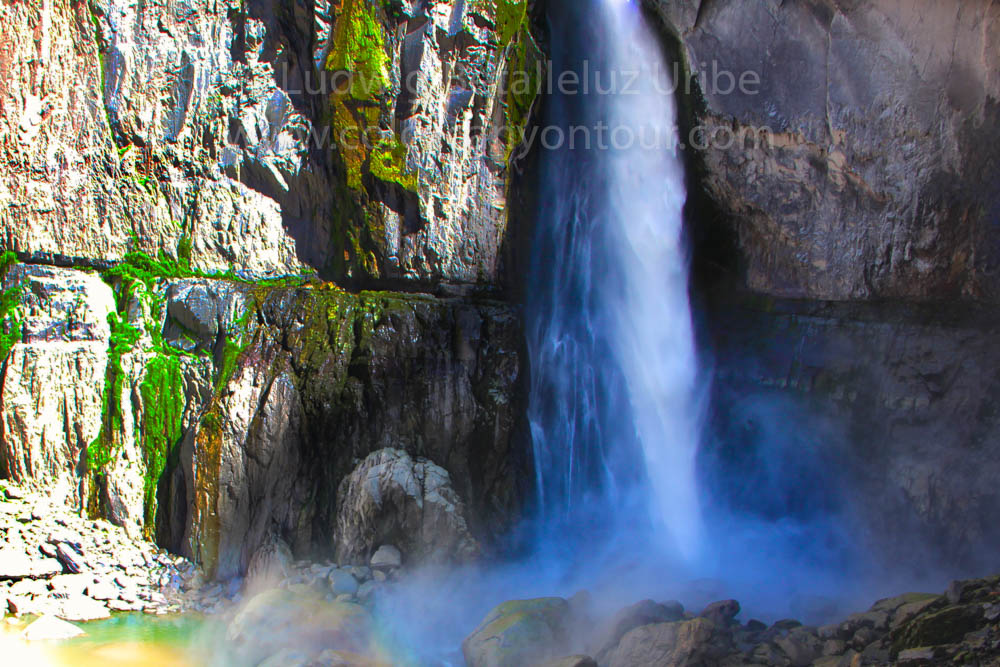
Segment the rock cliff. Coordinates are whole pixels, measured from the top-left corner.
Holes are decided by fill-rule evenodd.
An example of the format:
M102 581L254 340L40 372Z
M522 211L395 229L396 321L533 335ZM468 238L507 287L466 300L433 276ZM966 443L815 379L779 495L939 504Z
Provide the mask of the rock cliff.
M499 284L506 217L508 160L534 99L534 88L507 86L517 73L534 77L539 53L530 35L527 0L420 2L352 0L281 3L274 2L80 3L58 0L51 3L14 3L0 17L5 38L0 69L0 144L3 148L0 202L3 247L27 258L50 254L104 261L121 260L129 250L169 256L208 273L233 268L248 277L283 275L313 268L325 277L367 285L415 282L431 287L443 283L491 289Z
M995 186L1000 172L1000 70L1000 6L972 0L944 3L928 0L900 3L892 0L781 2L770 0L703 0L699 2L650 1L681 61L678 90L689 109L688 128L700 128L693 142L708 149L698 152L701 183L720 213L717 233L736 249L732 268L748 288L775 296L818 299L960 299L996 302L1000 293L996 236L1000 213L1000 197Z
M0 230L0 319L0 475L57 489L66 502L158 539L225 576L243 571L258 546L277 533L300 555L335 548L338 486L372 454L387 449L447 473L472 538L486 544L516 513L524 449L517 444L522 365L518 309L502 299L525 265L531 230L507 220L537 197L513 150L532 113L541 57L528 0L346 0L140 3L8 2L0 16ZM751 451L760 437L743 429L763 404L832 424L826 455L840 457L868 506L883 508L866 528L872 535L914 534L948 543L943 555L966 558L1000 538L981 518L1000 508L992 489L996 326L987 309L999 299L1000 170L1000 4L985 2L646 0L678 62L685 131L698 128L704 148L690 152L694 267L704 308L706 355L717 365L709 457L722 456L721 472L740 461L720 443L741 442ZM959 301L961 305L936 314L935 304Z
M540 53L532 37L528 0L251 2L87 3L59 1L5 6L0 21L0 250L3 254L0 359L0 475L56 493L69 504L191 555L221 577L239 574L268 535L281 534L301 556L334 550L338 484L370 453L391 446L452 481L452 506L469 509L468 530L487 545L517 511L516 469L524 463L512 442L519 401L520 337L517 311L502 298L511 158L534 102L535 89L511 83L536 76Z
M993 408L997 330L991 311L998 299L1000 139L1000 5L981 2L703 0L695 3L653 0L646 3L679 63L677 89L685 114L680 141L692 142L689 213L706 363L714 370L713 397L702 467L721 502L764 517L793 516L807 520L855 512L850 538L885 551L890 562L913 562L915 547L956 574L964 568L988 568L982 559L1000 544L1000 535L982 520L1000 509L990 479L997 477Z

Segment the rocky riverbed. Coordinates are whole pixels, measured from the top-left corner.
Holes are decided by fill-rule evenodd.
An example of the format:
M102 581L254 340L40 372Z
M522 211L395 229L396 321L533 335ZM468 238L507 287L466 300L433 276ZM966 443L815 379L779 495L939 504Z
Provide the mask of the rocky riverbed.
M649 599L635 604L602 621L594 618L589 597L583 593L570 599L548 598L507 602L495 608L463 643L463 651L468 667L494 667L522 665L543 665L550 667L612 667L712 666L853 667L883 665L1000 665L1000 576L985 579L954 582L944 594L911 593L877 601L869 610L849 616L846 620L816 627L786 618L769 625L756 620L739 621L741 606L735 599L716 602L693 614L677 602L657 603Z
M836 667L876 665L1000 664L1000 577L954 582L944 594L910 593L877 601L870 609L829 625L808 626L787 618L770 624L742 618L737 600L721 600L698 611L686 609L680 602L643 600L609 615L584 591L568 599L555 597L508 601L494 608L467 637L460 647L441 647L440 658L429 663L389 629L383 600L391 598L396 587L405 587L412 573L404 567L404 557L393 545L381 545L365 566L295 560L287 543L273 536L252 556L247 575L224 584L207 580L197 566L102 520L84 519L43 493L7 483L0 501L0 598L6 601L7 626L19 630L23 639L65 639L87 631L88 622L108 618L114 613L144 612L151 617L170 614L212 619L200 657L214 664L279 665L344 665L451 664L464 660L469 667L591 667L635 667L673 665L762 665Z

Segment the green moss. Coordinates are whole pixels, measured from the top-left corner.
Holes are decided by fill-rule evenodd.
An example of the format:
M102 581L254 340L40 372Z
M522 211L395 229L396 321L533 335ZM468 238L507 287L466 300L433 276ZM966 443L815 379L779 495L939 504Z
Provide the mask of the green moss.
M144 470L144 528L148 538L155 533L157 505L157 489L170 457L182 435L182 420L185 403L183 376L184 358L197 356L164 343L161 327L165 304L157 289L159 281L192 277L210 277L191 269L187 260L175 261L161 253L156 260L139 251L126 254L125 260L101 274L115 291L116 311L110 314L111 338L102 402L102 426L99 435L87 448L86 460L96 488L102 483L104 472L115 456L123 437L122 397L127 378L122 363L123 356L135 349L146 333L148 337L147 349L153 356L144 366L145 373L139 387L143 405L142 422L136 424L136 438L142 447ZM220 383L232 373L243 342L227 341L218 376ZM128 314L136 300L143 305L143 318L138 322L129 322ZM304 284L307 278L291 276L264 282L274 284ZM104 510L94 495L89 505L93 513L100 514ZM251 312L247 312L237 323L241 332L245 330Z
M24 292L23 282L0 292L0 364L6 359L14 345L22 340L23 330L23 322L20 318L19 306L23 298ZM15 253L8 251L0 255L0 281L5 277L9 269L18 262Z
M141 434L145 467L144 480L144 531L148 539L152 539L155 534L157 503L157 490L160 478L167 466L168 458L182 437L182 421L185 405L182 362L178 355L165 354L161 352L147 364L140 390L144 408Z
M541 82L537 65L542 53L534 42L526 22L510 50L508 63L505 118L506 124L506 158L509 160L511 154L523 138L531 109L539 92Z
M472 9L484 16L494 24L498 42L503 47L507 47L528 20L527 14L528 0L473 0Z
M342 0L335 22L329 55L326 63L327 69L335 71L347 71L353 74L348 90L350 97L356 100L373 100L390 86L388 71L389 60L375 3L370 0Z
M122 431L123 423L121 403L122 392L125 379L121 361L124 355L132 350L141 338L142 332L139 328L129 323L124 315L135 289L134 283L118 288L116 295L117 312L110 313L108 319L111 331L108 361L102 398L102 427L98 436L87 448L86 458L88 469L92 472L102 471L111 462Z
M374 148L371 155L369 167L373 176L386 183L395 183L411 191L416 191L418 187L417 173L408 171L406 164L407 148L394 136L390 139L382 140Z

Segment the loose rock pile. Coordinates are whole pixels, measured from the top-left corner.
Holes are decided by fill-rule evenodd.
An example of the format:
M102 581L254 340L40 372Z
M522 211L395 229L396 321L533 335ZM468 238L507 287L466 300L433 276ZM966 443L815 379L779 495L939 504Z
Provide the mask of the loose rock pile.
M150 543L129 538L123 530L103 520L93 521L76 516L67 506L52 503L44 494L8 484L0 488L0 602L5 612L18 616L25 614L50 615L72 621L86 621L108 617L112 611L176 612L185 609L185 591L197 585L200 577L195 566L181 557L171 555Z
M849 667L885 665L913 666L955 664L1000 665L1000 576L985 579L955 582L944 595L913 593L879 601L866 612L851 615L844 622L818 627L805 626L794 620L781 620L769 626L753 619L744 624L736 620L741 608L735 600L714 603L696 615L686 611L677 603L658 604L648 600L626 608L601 625L590 620L585 600L552 598L507 602L492 611L462 645L468 667L514 667L519 665L629 667L674 667L712 665L723 667L758 665L789 667ZM585 647L587 654L560 658Z
M361 667L388 667L395 664L380 643L372 610L377 594L382 587L400 576L402 561L399 550L390 545L383 545L374 553L368 566L338 566L332 563L293 562L289 547L279 539L273 537L253 556L244 589L247 599L227 612L226 650L238 664L253 664L271 666L354 665Z
M293 561L290 548L281 539L273 538L260 548L251 560L247 577L243 589L253 594L262 590L280 589L321 598L329 602L348 602L372 606L376 594L383 584L398 577L402 571L402 555L394 545L381 545L371 557L368 566L350 565L339 566L331 562ZM195 608L200 608L196 601ZM239 595L233 598L238 601Z

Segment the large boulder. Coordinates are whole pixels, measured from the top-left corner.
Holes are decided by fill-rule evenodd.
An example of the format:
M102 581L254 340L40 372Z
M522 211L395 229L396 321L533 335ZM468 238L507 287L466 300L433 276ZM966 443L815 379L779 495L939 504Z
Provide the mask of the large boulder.
M294 563L293 554L288 544L281 538L275 535L270 535L254 553L249 562L246 574L246 580L249 590L262 589L280 582L288 576Z
M228 626L226 637L243 664L255 664L283 650L293 649L308 655L317 655L327 650L344 651L361 655L375 655L378 650L375 642L373 621L368 611L360 605L344 602L327 602L321 598L298 591L272 589L249 598L240 608Z
M493 609L473 632L463 641L462 650L468 667L520 667L524 665L538 664L565 654L570 610L568 602L561 598L540 598L529 600L518 600L506 602Z
M633 629L646 625L676 621L680 620L683 616L683 607L676 603L666 605L656 603L651 600L644 600L621 610L606 623L606 627L599 633L599 638L592 645L594 649L594 655L600 663L606 663L609 657L624 636Z
M396 449L382 449L370 455L341 483L339 492L336 536L338 561L366 565L376 546L388 542L399 545L409 562L440 562L469 560L478 554L479 547L469 532L465 518L463 503L452 487L447 471L425 459L411 457L404 451Z
M647 625L636 628L625 635L615 650L608 656L607 663L611 667L660 667L664 665L675 667L693 667L706 664L717 664L719 659L727 654L728 650L713 645L715 625L704 617L687 621Z
M60 641L86 635L82 629L72 624L53 616L43 615L32 622L21 632L21 637L27 641Z

